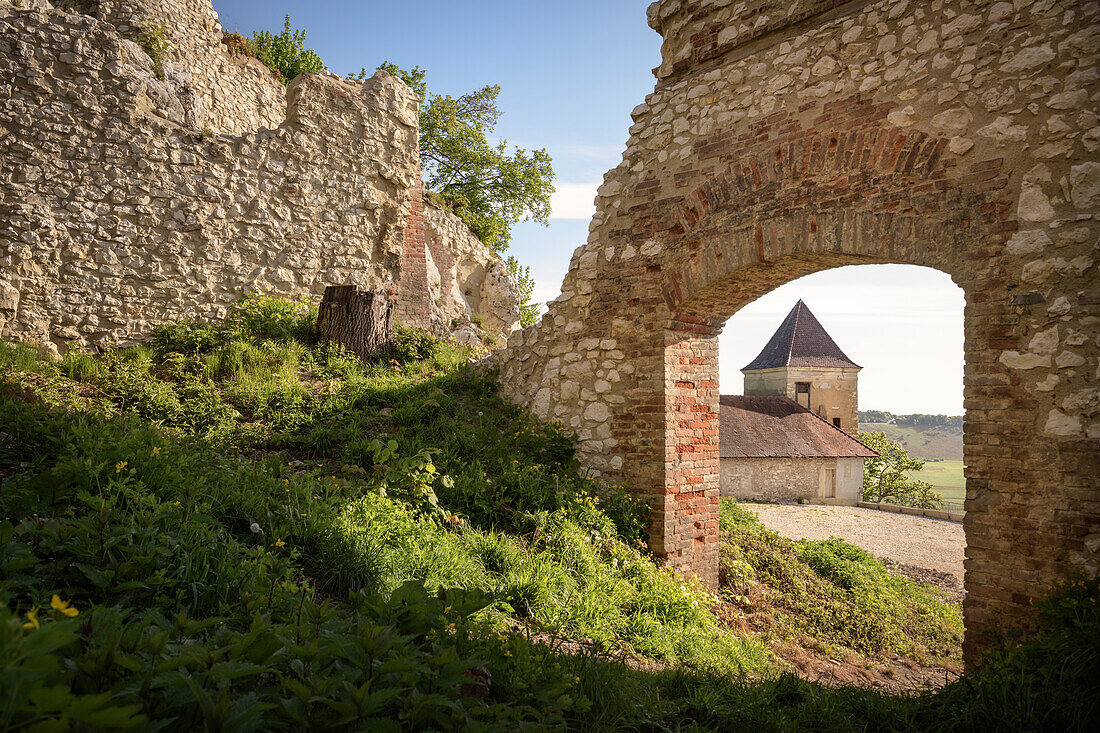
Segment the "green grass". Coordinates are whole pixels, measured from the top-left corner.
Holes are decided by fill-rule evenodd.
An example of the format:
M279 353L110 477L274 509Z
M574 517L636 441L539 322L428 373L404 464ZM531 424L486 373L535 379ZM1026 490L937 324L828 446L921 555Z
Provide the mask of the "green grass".
M910 478L927 482L937 489L965 489L965 479L963 473L964 465L962 461L952 460L925 462L924 467L921 471L909 473Z
M1032 644L996 660L996 689L977 676L936 696L893 698L865 690L829 689L773 671L766 635L738 634L717 619L715 597L657 566L641 546L640 507L621 489L580 477L571 434L502 401L489 377L467 370L468 349L404 328L394 351L370 362L310 340L313 315L305 304L251 297L218 324L180 323L161 328L152 343L93 355L71 352L61 363L40 362L29 348L0 344L0 694L0 730L33 728L302 729L668 730L672 729L851 730L979 729L984 719L1078 723L1094 713L1081 681L1095 679L1096 655L1080 655L1057 667L1039 663ZM759 598L803 641L872 656L899 651L932 657L955 644L956 610L932 605L925 589L886 577L875 562L843 542L787 544L738 520L728 504L723 511L724 604ZM1094 649L1094 612L1041 647Z
M882 423L860 423L860 430L884 432L889 439L897 441L914 457L924 460L936 460L959 461L963 458L962 433L961 428L945 426L911 426Z
M958 662L963 629L960 604L945 602L939 590L889 575L879 560L860 548L837 539L792 541L766 529L756 516L730 499L723 499L721 509L722 544L720 570L725 593L741 614L768 616L767 626L778 630L783 637L840 656L880 657L894 652L933 663Z

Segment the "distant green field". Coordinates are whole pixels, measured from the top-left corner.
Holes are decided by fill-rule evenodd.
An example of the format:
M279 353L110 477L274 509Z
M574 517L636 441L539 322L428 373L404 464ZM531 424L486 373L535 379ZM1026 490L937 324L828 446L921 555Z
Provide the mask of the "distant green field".
M962 429L957 427L937 426L907 426L879 423L860 423L860 430L884 432L889 439L900 442L912 456L923 460L940 459L959 462L962 458Z
M937 488L946 489L956 489L961 490L965 488L965 481L963 473L963 462L956 460L943 460L945 461L925 462L923 470L910 474L912 478L918 479L926 482Z

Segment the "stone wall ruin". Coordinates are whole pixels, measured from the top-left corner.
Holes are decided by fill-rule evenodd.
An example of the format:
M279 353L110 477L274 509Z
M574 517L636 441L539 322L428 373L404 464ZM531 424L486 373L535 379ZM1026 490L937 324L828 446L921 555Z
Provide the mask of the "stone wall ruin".
M718 429L717 337L726 320L746 303L790 280L833 266L867 263L914 263L948 272L965 293L966 639L971 660L990 629L1032 624L1031 599L1074 570L1094 574L1100 566L1100 149L1100 4L1091 1L901 0L659 0L648 8L649 23L664 39L655 90L636 108L623 160L602 181L587 243L575 251L560 294L539 323L515 335L495 359L506 396L578 431L585 465L613 481L624 482L651 503L650 547L669 564L713 584L717 579Z
M325 73L299 76L287 88L260 62L229 51L209 0L62 0L54 6L44 0L0 1L0 329L2 338L42 344L57 354L67 342L93 346L142 338L158 323L180 318L216 318L249 291L318 299L327 284L349 284L393 294L401 323L446 331L454 319L467 323L475 314L448 289L429 293L427 263L431 258L441 281L467 280L471 260L489 274L474 287L488 332L505 336L518 321L517 292L499 257L480 244L457 217L424 204L418 152L418 100L405 85L383 73L356 82ZM158 76L152 60L131 38L138 29L160 24L168 31L170 50ZM425 242L426 215L439 235Z

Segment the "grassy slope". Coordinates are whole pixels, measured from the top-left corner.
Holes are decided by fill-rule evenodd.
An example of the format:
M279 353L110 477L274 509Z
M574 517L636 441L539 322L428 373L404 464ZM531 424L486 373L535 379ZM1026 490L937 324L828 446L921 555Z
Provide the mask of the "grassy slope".
M38 362L28 350L0 347L0 603L1 730L65 716L83 725L136 724L148 715L171 728L438 727L464 726L659 729L671 725L906 729L915 717L936 720L941 698L895 699L855 690L830 691L784 676L770 678L763 637L737 635L716 619L713 597L660 570L639 550L638 508L619 491L577 477L570 436L502 402L489 381L463 370L466 352L405 333L395 361L365 365L337 349L307 345L310 315L292 304L252 300L216 328L184 324L163 330L155 347L108 351L102 358L72 353L58 366ZM829 626L811 613L794 625L805 639L872 654L894 649L934 652L932 641L888 620L911 606L915 591L883 586L875 568L841 542L781 547L731 530L726 519L726 558L761 544L784 561L790 588L764 577L767 563L753 565L757 590L773 588L772 607L815 599L832 614L873 613L876 633L820 633ZM623 665L623 656L656 664L660 672ZM720 603L739 603L732 583ZM82 611L71 619L65 601Z
M897 441L914 457L928 461L962 461L962 429L943 426L904 426L882 423L860 423L860 430L884 432L889 439Z

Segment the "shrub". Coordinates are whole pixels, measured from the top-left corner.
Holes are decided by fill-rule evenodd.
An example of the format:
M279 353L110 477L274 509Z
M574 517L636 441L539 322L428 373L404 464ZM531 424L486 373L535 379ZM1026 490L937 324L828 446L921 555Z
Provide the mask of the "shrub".
M289 13L285 18L283 31L277 35L266 31L256 31L247 42L247 46L253 55L276 73L284 84L289 84L299 73L316 73L327 68L321 59L313 49L304 49L305 30L292 30Z
M141 27L134 36L134 40L152 60L154 73L160 79L164 79L163 62L171 48L167 28L164 24L152 24Z
M439 341L430 330L413 327L404 327L400 325L395 325L394 332L394 339L395 343L394 354L398 360L404 362L430 359L437 354Z

